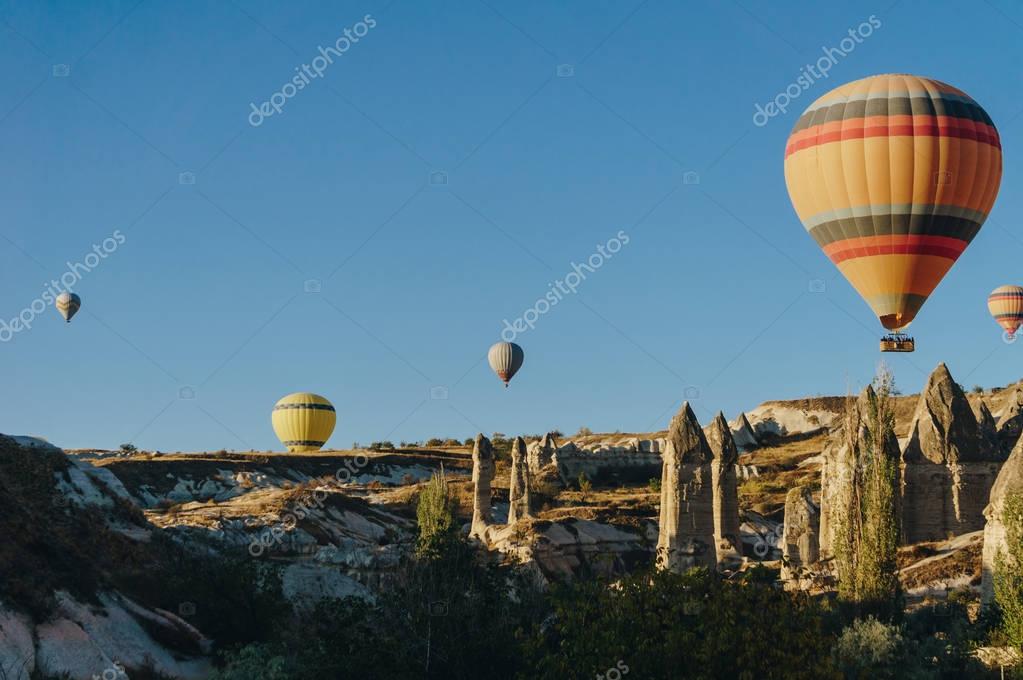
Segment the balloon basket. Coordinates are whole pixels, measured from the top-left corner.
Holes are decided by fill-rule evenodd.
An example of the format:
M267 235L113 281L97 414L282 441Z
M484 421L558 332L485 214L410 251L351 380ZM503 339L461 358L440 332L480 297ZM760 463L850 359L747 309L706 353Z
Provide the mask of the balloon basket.
M880 341L880 352L913 352L915 349L915 340L911 337L901 334L893 334L882 337Z

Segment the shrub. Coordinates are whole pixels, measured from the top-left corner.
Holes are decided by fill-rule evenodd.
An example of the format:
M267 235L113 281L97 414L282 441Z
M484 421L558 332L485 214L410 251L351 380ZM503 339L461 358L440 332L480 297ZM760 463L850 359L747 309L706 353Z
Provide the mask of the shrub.
M450 495L443 469L433 475L418 497L417 516L419 532L417 551L420 556L434 555L456 537L458 529L454 516L454 502Z
M580 472L577 480L577 484L580 491L584 494L588 494L592 489L592 482L588 477L585 472Z
M134 444L130 443L125 443L120 445L120 450L125 453L137 453L137 448Z
M583 426L579 428L575 436L589 436L593 434L591 429L587 427Z
M871 617L856 620L842 631L833 649L832 654L835 664L847 678L894 678L898 660L903 651L903 638L899 627L881 622Z

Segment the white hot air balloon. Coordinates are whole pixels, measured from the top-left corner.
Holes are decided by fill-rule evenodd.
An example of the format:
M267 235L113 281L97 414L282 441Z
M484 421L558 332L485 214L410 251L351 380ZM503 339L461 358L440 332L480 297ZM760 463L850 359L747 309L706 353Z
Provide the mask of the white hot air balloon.
M72 317L77 313L81 306L81 298L76 294L65 291L60 294L56 299L55 306L65 321L69 323Z
M524 360L524 353L521 347L516 344L508 342L498 342L491 347L488 353L488 359L490 366L507 387L509 382L521 367Z

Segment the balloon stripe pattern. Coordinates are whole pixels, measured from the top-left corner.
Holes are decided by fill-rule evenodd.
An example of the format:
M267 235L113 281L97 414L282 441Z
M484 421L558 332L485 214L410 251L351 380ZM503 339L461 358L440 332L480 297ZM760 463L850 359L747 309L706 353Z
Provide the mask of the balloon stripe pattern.
M321 396L306 392L288 394L276 403L272 413L272 425L277 436L290 452L306 452L319 450L331 436L336 423L336 411L328 400Z
M76 294L64 291L55 299L55 305L58 311L68 324L72 317L77 313L81 306L81 298Z
M888 330L900 331L914 319L924 302L979 231L994 203L1001 180L1002 156L999 135L987 113L965 93L942 82L912 75L877 75L840 86L811 104L794 126L785 151L785 180L794 208L809 233L871 307Z
M492 369L507 386L509 382L521 367L524 360L524 352L517 344L506 342L498 342L492 346L488 352L488 360Z
M988 307L989 311L995 319L1010 336L1014 336L1023 321L1023 287L1012 285L1005 285L995 289L988 297Z

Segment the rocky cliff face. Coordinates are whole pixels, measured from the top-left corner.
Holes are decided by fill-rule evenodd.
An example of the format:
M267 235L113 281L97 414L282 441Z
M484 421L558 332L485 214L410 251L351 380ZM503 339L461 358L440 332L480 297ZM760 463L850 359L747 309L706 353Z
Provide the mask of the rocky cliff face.
M531 442L527 447L527 460L530 472L535 477L544 468L551 464L558 449L557 443L552 433L546 433L539 441Z
M729 425L720 411L705 433L713 458L711 462L714 532L718 569L733 568L742 562L742 544L740 536L740 526L736 466L738 459L738 451Z
M979 423L967 398L944 364L939 364L928 380L920 396L909 430L909 435L902 453L903 471L903 539L909 543L941 539L981 529L984 523L983 510L1003 456L998 447L994 445L985 425Z
M997 557L1001 554L1007 557L1006 528L1002 520L1006 502L1009 497L1016 494L1023 494L1023 439L1013 449L1008 459L1002 467L990 492L989 503L984 511L986 522L984 529L984 541L982 557L982 599L987 605L993 601L993 581ZM1019 568L1018 564L1009 567Z
M0 532L6 537L0 547L0 677L10 680L59 677L83 680L112 673L158 672L167 678L206 678L211 666L203 654L209 643L199 631L178 616L143 601L154 594L130 580L130 566L123 563L125 556L150 566L154 529L133 504L117 478L84 462L69 458L63 451L40 440L0 436Z
M711 462L714 456L692 409L686 401L671 422L667 444L663 457L659 533L657 547L657 567L681 573L694 566L715 567L717 561L714 536L713 493Z
M818 506L814 503L810 487L801 486L790 489L786 497L782 543L783 567L781 573L783 579L793 578L801 568L806 567L818 561L819 557L820 529L820 514Z
M1005 401L1004 405L997 415L997 432L1001 448L1006 452L1011 451L1023 433L1023 385L1018 384L1013 387L1012 391Z

